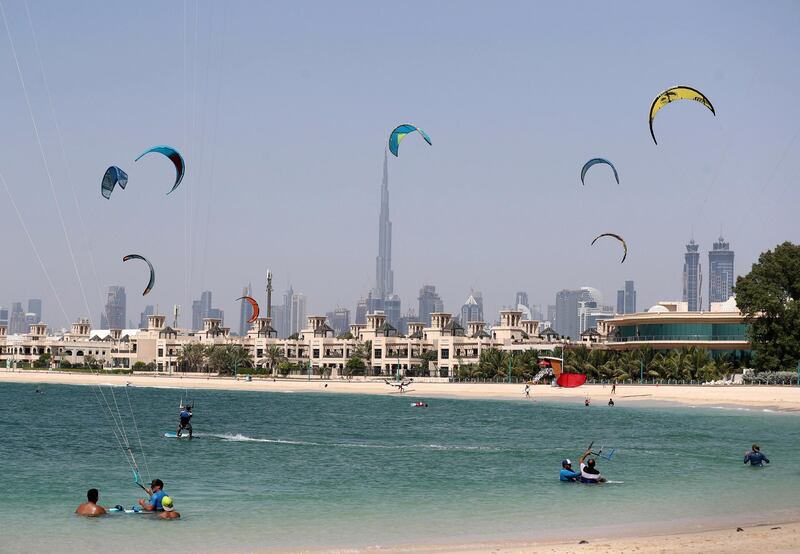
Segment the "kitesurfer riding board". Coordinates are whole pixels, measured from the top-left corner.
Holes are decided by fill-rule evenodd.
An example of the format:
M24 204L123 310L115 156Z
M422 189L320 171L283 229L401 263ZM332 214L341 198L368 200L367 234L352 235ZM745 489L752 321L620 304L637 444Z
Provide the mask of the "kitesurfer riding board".
M183 406L182 404L179 416L180 420L179 425L176 432L177 437L181 438L183 430L188 430L188 438L191 439L192 437L192 427L190 421L193 415L192 412L192 406L190 404Z

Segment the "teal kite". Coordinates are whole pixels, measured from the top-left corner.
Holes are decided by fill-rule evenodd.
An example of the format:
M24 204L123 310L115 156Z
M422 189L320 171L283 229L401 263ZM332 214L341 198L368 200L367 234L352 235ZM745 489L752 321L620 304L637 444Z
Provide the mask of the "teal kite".
M117 183L123 190L127 186L128 176L123 170L116 166L111 166L106 170L101 183L101 193L104 198L109 199Z
M422 129L410 124L402 124L394 129L390 135L389 142L389 149L392 154L397 157L400 142L405 138L405 136L415 131L419 132L420 134L429 145L433 145L430 138Z
M617 183L620 184L619 177L617 171L615 167L609 160L602 158L595 158L586 162L583 167L581 171L581 181L583 185L585 185L584 178L588 170L594 165L602 163L609 165L612 169Z
M174 184L170 191L167 194L171 193L178 187L182 180L185 172L185 163L180 153L175 149L169 146L155 146L142 153L135 161L137 161L148 153L154 152L161 153L172 161L176 169L176 179Z

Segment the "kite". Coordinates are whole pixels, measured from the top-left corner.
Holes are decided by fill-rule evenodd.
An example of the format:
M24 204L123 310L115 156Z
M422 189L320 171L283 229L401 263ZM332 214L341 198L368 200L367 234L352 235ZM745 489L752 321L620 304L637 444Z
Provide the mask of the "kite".
M249 296L244 296L236 299L237 301L242 300L246 300L250 303L253 312L252 316L248 319L248 323L254 322L258 317L260 312L259 307L257 301L253 297Z
M150 276L149 281L142 295L144 296L148 294L152 289L154 285L155 281L155 272L153 266L149 260L142 256L137 254L130 254L123 257L123 262L133 259L137 259L142 260L148 264L150 272Z
M653 141L657 144L653 128L653 121L656 114L662 107L674 101L684 99L697 101L705 106L716 116L714 108L711 103L705 95L699 91L691 87L685 86L676 86L668 89L659 94L654 100L651 106L649 114L649 125Z
M609 165L612 169L617 183L619 184L619 177L617 171L615 167L609 160L602 158L595 158L586 162L583 167L581 171L581 181L583 185L585 185L584 178L587 172L592 166L597 164L602 163Z
M185 172L185 164L180 152L169 146L156 146L147 150L134 160L137 161L148 153L155 152L160 153L169 158L173 163L176 169L176 179L174 184L170 191L167 194L171 193L178 187L182 180Z
M614 238L621 242L624 249L624 253L622 258L621 263L624 263L627 255L627 245L624 239L620 236L616 234L612 233L603 233L594 238L590 245L593 245L599 238L607 236Z
M106 170L101 183L101 193L104 198L109 199L117 183L123 190L127 186L128 176L123 170L116 166L111 166Z
M573 388L578 387L582 385L586 382L587 378L586 374L568 373L562 373L557 379L557 383L560 387L567 388Z
M433 145L430 138L422 129L410 124L402 124L394 129L391 134L389 140L389 149L394 156L398 157L398 151L400 142L405 138L405 136L415 131L419 132L420 134L429 145Z

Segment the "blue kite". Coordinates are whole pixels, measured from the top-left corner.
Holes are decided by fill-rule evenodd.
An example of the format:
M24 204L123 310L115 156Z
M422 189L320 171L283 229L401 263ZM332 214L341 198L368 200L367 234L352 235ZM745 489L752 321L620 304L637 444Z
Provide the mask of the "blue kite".
M389 140L389 150L394 156L398 157L398 151L400 143L407 135L415 131L419 132L419 133L429 145L433 145L430 138L422 129L410 124L402 124L394 129L391 134Z
M182 156L177 150L169 146L156 146L147 150L134 160L137 161L148 153L154 152L161 153L172 161L176 170L176 179L174 184L170 191L167 194L171 193L178 187L182 180L185 172L185 164Z
M106 170L101 183L101 193L104 198L109 199L117 183L124 190L128 181L128 175L123 170L116 166L111 166Z
M584 178L589 168L590 168L594 165L602 163L609 165L612 169L617 183L618 185L620 183L618 174L616 169L612 163L608 160L603 158L594 158L585 163L581 171L581 181L583 185L585 185Z

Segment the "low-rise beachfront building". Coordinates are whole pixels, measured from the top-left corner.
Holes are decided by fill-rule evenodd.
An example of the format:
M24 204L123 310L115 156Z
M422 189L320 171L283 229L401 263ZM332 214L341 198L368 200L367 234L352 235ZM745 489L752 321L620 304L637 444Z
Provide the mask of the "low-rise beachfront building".
M337 337L324 316L310 316L306 327L293 339L279 339L270 318L262 317L254 321L246 336L231 336L228 328L222 327L219 318L205 318L201 332L168 327L164 315L148 315L146 329L92 329L88 320L82 319L72 325L72 331L61 335L48 334L46 324L32 325L29 334L8 336L5 327L0 327L0 365L7 367L31 366L43 353L51 354L50 368L60 367L62 360L78 367L92 360L109 369L131 369L139 361L155 372L198 371L203 368L181 367L183 347L192 344L211 346L237 345L246 348L250 366L275 369L277 360L286 360L296 373L336 376L343 375L348 360L353 357L364 359L368 375L454 377L461 366L477 364L483 351L492 348L510 351L535 350L551 351L565 341L547 330L541 335L538 321L522 320L521 310L502 310L500 314L500 324L489 329L484 322L469 322L466 329L447 312L431 313L431 325L426 327L423 323L410 322L407 337L392 326L383 312L368 314L366 324L352 324L348 336Z
M647 345L656 350L671 350L694 346L709 350L713 355L730 354L740 357L750 354L751 346L748 336L748 325L736 305L735 300L732 296L727 302L711 303L711 312L690 312L686 302L660 302L645 312L619 315L615 318L598 322L597 330L599 342L603 347L613 350L633 350Z

